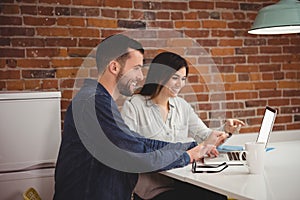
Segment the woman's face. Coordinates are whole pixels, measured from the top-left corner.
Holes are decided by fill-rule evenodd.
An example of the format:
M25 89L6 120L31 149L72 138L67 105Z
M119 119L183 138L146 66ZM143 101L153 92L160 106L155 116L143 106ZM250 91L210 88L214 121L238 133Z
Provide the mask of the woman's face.
M187 77L186 76L186 69L185 67L181 67L176 73L172 75L168 82L166 83L165 87L163 87L161 92L168 96L169 97L176 97L180 91L185 85Z

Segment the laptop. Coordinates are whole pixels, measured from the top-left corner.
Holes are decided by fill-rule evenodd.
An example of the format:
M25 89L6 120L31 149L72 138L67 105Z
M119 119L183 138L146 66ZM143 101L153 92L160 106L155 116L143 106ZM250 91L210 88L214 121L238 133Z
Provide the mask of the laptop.
M277 110L267 106L265 109L265 111L264 115L258 136L256 140L256 142L261 142L265 143L265 149L267 146L268 142L271 131L272 131L274 122L277 114ZM215 158L211 158L207 157L204 158L204 164L219 164L225 162L229 165L242 165L242 163L239 159L239 155L242 150L243 147L240 148L242 149L234 151L220 152L219 156ZM243 159L245 160L245 155L242 155Z

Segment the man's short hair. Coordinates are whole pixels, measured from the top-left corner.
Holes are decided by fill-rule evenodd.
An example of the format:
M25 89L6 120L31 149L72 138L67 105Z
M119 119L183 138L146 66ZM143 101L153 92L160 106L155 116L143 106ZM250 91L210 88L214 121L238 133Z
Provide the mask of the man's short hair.
M129 53L128 52L129 48L136 50L137 50L143 54L144 54L144 50L142 46L139 42L124 35L120 34L116 34L108 37L101 42L98 46L96 53L96 61L98 72L99 74L103 72L106 68L109 63L113 60L116 60L122 56Z

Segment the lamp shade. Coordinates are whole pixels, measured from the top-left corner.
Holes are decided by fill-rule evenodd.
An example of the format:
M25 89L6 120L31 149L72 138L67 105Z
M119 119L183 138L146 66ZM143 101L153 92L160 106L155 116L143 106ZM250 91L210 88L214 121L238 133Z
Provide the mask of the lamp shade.
M247 33L254 34L281 34L300 33L300 0L280 0L277 4L271 5L261 9L258 14L251 28Z

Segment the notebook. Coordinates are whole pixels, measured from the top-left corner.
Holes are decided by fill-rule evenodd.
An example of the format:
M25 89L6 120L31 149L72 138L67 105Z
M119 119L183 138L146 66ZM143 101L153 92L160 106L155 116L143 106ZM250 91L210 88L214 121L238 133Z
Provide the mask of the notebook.
M267 146L270 134L272 130L275 119L277 114L277 110L268 106L265 108L265 112L264 115L258 136L256 140L256 142L261 142L265 143L265 149ZM215 158L211 158L207 157L204 158L204 164L219 164L225 162L229 165L242 165L242 163L239 159L239 154L243 149L241 146L241 149L225 152L220 152L219 156ZM245 159L245 155L242 155L243 159Z

